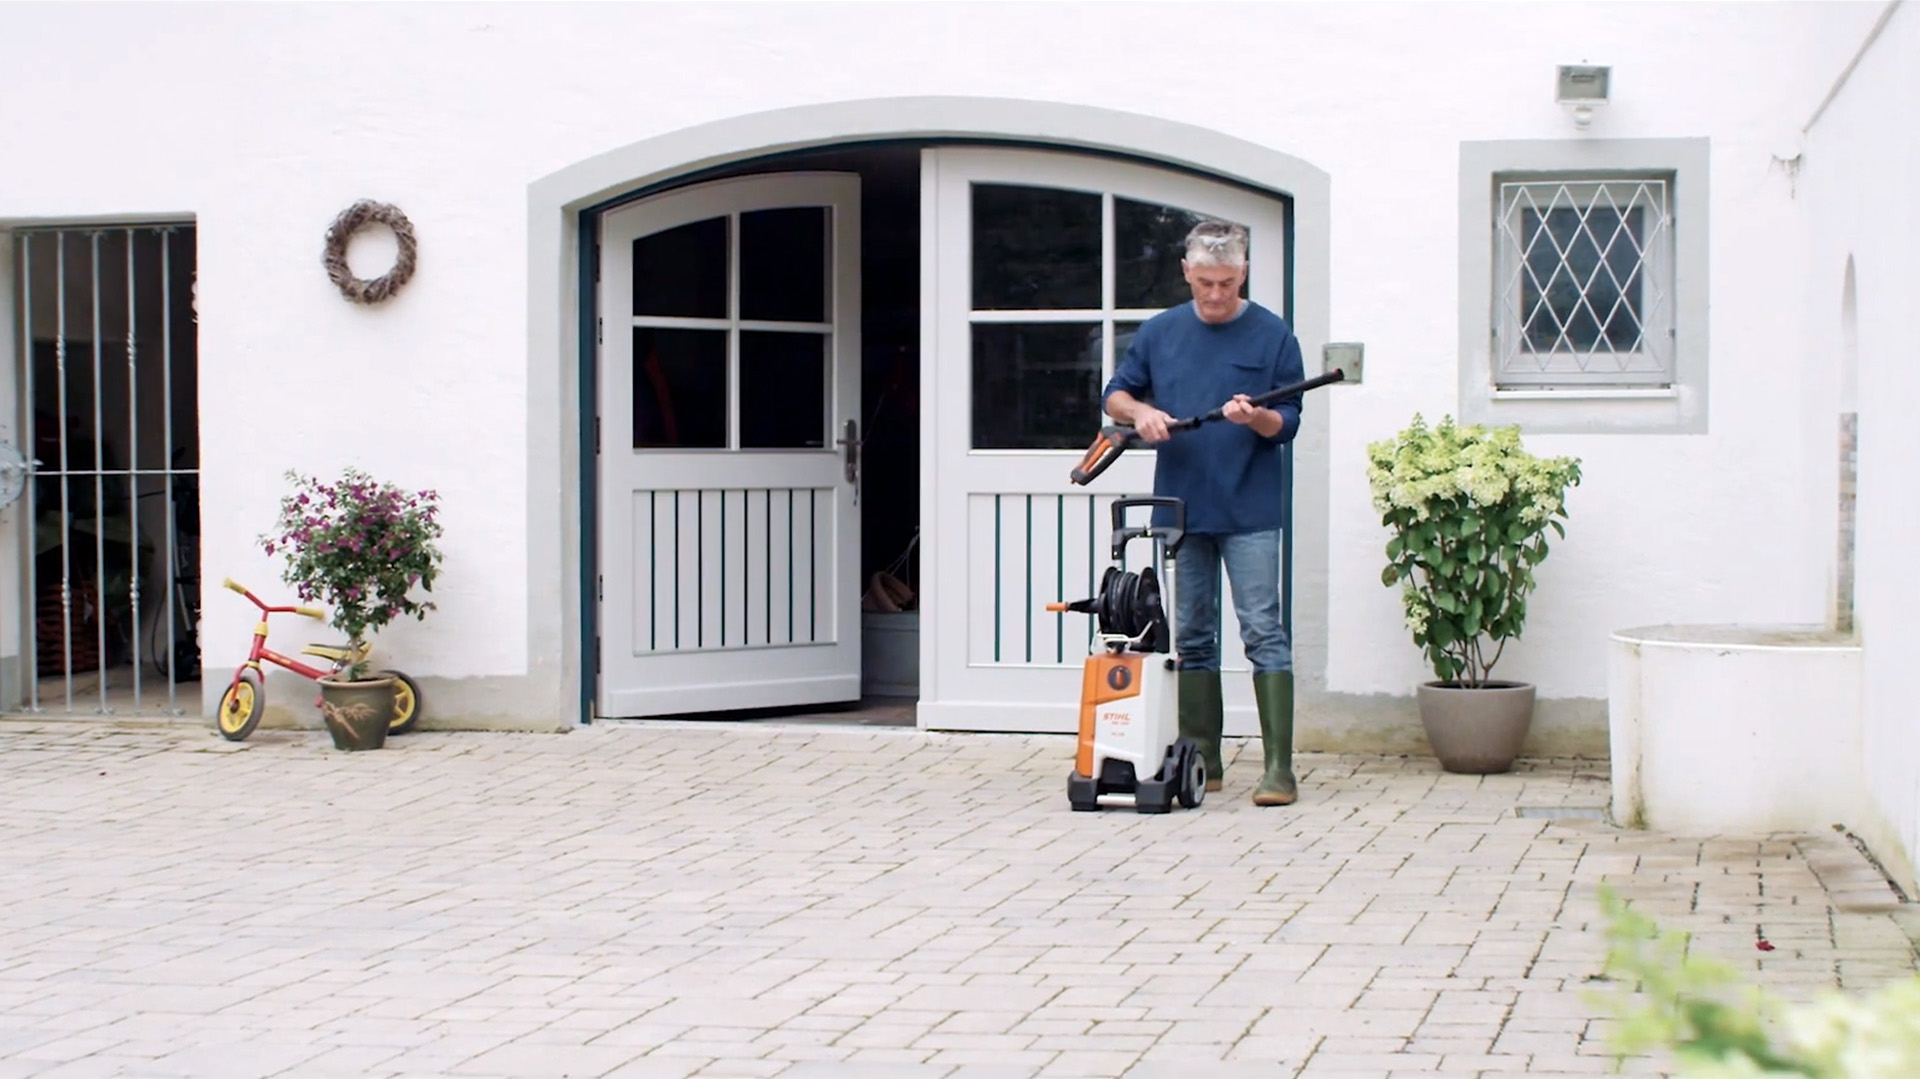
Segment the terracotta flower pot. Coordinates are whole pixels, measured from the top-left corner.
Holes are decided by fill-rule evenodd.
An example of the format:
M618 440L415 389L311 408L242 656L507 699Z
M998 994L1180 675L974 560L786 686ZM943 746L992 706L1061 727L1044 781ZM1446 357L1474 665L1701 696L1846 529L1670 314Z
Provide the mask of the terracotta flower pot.
M337 749L351 751L379 749L383 746L395 714L396 696L396 679L388 676L355 682L339 682L325 678L319 680L322 716Z
M1422 723L1437 759L1445 771L1464 774L1492 774L1508 772L1528 737L1535 698L1535 687L1529 683L1491 682L1476 688L1465 688L1453 683L1429 682L1418 686L1417 696Z

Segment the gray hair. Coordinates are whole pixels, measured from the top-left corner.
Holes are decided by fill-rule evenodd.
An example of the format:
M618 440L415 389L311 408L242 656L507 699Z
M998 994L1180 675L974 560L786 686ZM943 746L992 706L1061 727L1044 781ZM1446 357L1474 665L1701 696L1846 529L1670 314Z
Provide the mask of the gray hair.
M1219 220L1205 220L1194 226L1185 239L1185 257L1189 263L1238 267L1246 265L1249 240L1247 230L1239 225Z

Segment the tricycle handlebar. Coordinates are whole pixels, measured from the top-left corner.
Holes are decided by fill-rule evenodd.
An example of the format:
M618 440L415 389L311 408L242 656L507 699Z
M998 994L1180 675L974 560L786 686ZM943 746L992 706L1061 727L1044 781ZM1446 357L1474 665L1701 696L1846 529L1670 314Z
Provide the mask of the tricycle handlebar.
M264 612L271 613L295 613L319 621L326 621L326 612L318 608L299 606L270 606L261 601L243 586L230 578L225 578L222 586L246 597Z

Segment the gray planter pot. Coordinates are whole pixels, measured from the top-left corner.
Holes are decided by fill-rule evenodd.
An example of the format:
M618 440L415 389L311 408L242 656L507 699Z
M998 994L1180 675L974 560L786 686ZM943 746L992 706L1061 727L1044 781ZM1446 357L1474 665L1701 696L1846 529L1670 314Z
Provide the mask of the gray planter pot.
M1423 726L1440 765L1448 772L1467 774L1493 774L1509 771L1525 742L1530 728L1536 689L1529 683L1491 682L1480 688L1462 688L1450 683L1430 682L1418 686L1417 697Z
M396 712L396 679L388 675L358 682L337 682L330 678L319 679L322 717L337 749L348 751L376 750L383 747Z

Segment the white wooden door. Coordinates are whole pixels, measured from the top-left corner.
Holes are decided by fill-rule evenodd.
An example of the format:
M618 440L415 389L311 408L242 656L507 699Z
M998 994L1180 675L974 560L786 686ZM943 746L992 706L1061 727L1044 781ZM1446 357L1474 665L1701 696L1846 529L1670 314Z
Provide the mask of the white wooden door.
M1233 220L1251 233L1248 296L1280 314L1287 310L1286 207L1276 199L1176 172L1081 155L1005 149L939 148L923 154L923 382L938 405L923 417L923 605L920 726L945 729L1069 732L1075 730L1082 664L1093 627L1089 615L1047 613L1046 601L1090 596L1110 558L1110 503L1121 495L1151 493L1154 454L1134 448L1087 488L1071 485L1068 475L1102 424L1099 394L1140 321L1192 298L1180 269L1183 236L1203 216ZM1229 732L1252 733L1250 678L1226 678ZM1223 579L1222 668L1250 674ZM1128 568L1139 569L1151 552L1137 541L1129 552Z
M787 173L714 182L644 200L602 216L599 297L598 713L608 717L638 717L857 700L860 682L859 585L860 546L855 449L846 442L859 417L859 179L849 174Z

